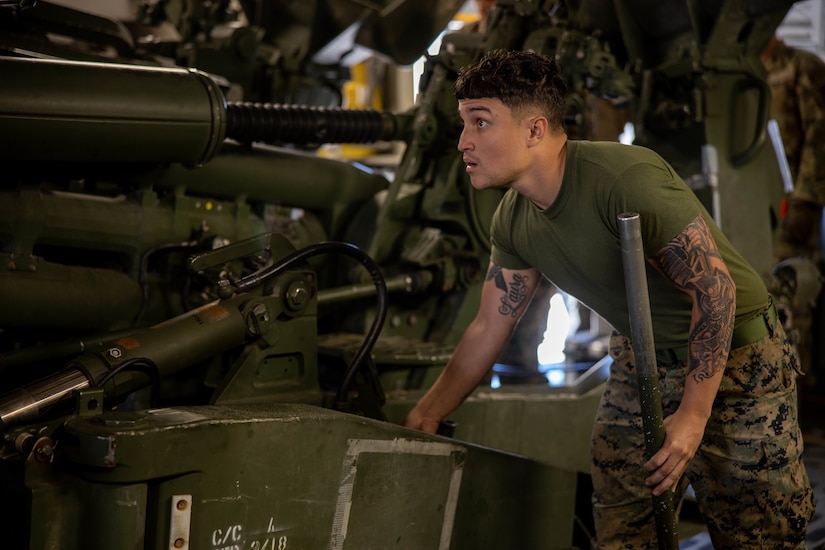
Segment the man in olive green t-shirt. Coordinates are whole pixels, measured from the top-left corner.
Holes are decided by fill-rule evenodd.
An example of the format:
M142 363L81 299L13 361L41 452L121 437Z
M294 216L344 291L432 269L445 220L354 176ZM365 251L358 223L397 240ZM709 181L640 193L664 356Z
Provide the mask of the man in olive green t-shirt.
M802 444L796 408L797 359L779 323L763 282L719 230L695 196L664 160L648 149L607 142L568 141L563 126L565 84L556 61L534 53L497 50L461 72L455 86L463 128L458 146L475 189L508 188L493 219L491 230L492 254L478 313L464 333L441 376L407 416L404 425L430 432L469 395L500 355L543 275L604 318L616 328L610 344L613 363L593 429L593 510L599 548L657 548L652 496L671 490L680 493L690 481L716 548L802 548L814 505L810 484L801 458ZM664 415L665 443L650 459L646 458L632 347L627 337L629 326L617 215L626 212L639 212L645 250Z

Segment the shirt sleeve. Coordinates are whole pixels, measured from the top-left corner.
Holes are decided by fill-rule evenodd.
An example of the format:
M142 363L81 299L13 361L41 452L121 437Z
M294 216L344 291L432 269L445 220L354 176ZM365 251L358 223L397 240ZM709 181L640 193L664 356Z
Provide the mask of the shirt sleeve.
M512 243L512 234L508 229L511 225L514 202L518 198L513 190L509 190L504 196L500 202L492 218L490 234L491 244L491 261L496 265L504 268L518 270L533 267L519 256Z
M619 210L623 212L634 212L639 214L643 245L646 257L653 257L701 213L709 217L694 192L690 190L680 177L666 164L641 163L622 174L615 189L618 193Z

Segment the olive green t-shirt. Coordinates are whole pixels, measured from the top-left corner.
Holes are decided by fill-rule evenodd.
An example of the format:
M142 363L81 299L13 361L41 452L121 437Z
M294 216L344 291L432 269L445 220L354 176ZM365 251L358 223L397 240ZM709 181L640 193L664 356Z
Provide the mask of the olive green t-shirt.
M565 169L559 195L553 204L543 211L512 189L505 193L493 218L491 227L492 261L497 265L511 269L537 268L552 282L601 316L620 332L630 335L630 327L618 217L623 213L638 213L645 256L651 258L676 236L700 213L704 216L736 286L736 327L750 319L768 304L769 294L761 278L721 232L696 196L666 161L650 149L611 142L593 142L568 140ZM655 345L658 349L683 346L687 344L693 300L646 262L647 277Z

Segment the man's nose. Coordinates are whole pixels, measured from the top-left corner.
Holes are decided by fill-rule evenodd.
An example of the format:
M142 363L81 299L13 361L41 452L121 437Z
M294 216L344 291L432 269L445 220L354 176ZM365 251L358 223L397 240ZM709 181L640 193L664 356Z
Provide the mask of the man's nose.
M465 135L465 131L462 130L458 140L457 149L462 152L470 148L469 141Z

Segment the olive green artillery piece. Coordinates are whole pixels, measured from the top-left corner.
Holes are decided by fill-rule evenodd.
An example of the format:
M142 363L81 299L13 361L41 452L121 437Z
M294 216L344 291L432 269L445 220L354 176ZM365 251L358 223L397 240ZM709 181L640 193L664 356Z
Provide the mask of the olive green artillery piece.
M405 112L353 111L294 99L320 96L330 83L318 77L323 46L368 14L341 52L359 43L409 65L437 33L406 42L402 30L420 20L424 35L442 27L459 6L433 2L325 3L243 3L245 18L226 20L228 3L155 2L143 21L125 24L48 5L0 7L0 128L0 374L2 515L10 546L25 548L585 548L588 544L588 434L607 363L593 356L581 376L559 388L533 383L479 388L455 414L455 439L410 432L397 424L435 377L474 311L489 252L487 224L500 195L471 188L455 146L461 131L451 87L458 69L494 47L527 48L559 56L570 84L568 130L573 137L593 137L592 98L604 101L634 122L637 142L659 150L692 183L738 246L761 271L769 273L771 214L782 192L776 162L762 133L766 104L756 58L792 1L546 2L499 0L484 34L447 33L438 54L427 58L417 105ZM402 141L405 152L389 172L311 154L321 143ZM535 322L544 322L544 307L520 326L517 341L535 350ZM519 365L524 380L542 379L535 364ZM173 25L179 36L168 41L161 31Z

